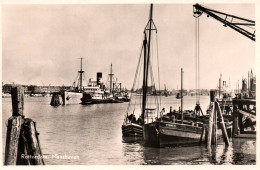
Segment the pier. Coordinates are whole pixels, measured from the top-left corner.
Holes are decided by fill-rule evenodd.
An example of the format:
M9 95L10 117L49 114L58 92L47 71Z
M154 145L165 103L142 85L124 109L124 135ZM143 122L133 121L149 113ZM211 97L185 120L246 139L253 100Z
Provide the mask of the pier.
M251 131L246 131L245 132L245 128L251 127L251 130L252 130L255 128L252 126L256 124L256 120L255 122L251 121L251 119L245 119L243 123L243 116L245 116L249 118L256 119L256 109L255 111L256 105L256 100L254 99L243 99L235 98L232 100L233 104L233 136L236 137L251 137L255 136L255 132Z

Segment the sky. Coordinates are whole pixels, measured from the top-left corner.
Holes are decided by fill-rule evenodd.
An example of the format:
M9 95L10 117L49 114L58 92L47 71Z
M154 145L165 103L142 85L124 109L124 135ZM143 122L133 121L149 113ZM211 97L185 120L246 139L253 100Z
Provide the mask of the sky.
M97 72L102 72L105 82L109 73L111 62L113 66L113 71L119 82L122 82L122 86L131 89L143 39L143 32L148 20L150 4L82 4L78 5L72 4L63 5L55 4L49 5L39 4L37 5L2 5L2 80L4 84L9 83L43 85L71 85L75 79L80 66L80 57L84 58L83 65L86 79L95 78ZM154 4L154 11L153 20L158 30L158 48L161 85L166 84L168 89L180 87L180 68L184 69L184 89L195 89L195 21L192 4ZM200 21L200 87L209 89L216 88L220 74L222 74L222 79L230 82L231 87L235 90L237 80L241 81L242 77L247 77L248 71L252 69L254 73L256 60L255 53L255 42L249 39L219 22L202 14ZM200 4L205 7L252 20L255 20L255 9L253 4Z

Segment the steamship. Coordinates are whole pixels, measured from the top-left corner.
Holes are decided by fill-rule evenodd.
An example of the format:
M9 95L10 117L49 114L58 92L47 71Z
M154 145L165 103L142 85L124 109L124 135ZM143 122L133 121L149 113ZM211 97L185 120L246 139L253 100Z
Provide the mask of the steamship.
M81 60L81 66L79 72L78 70L77 81L77 87L76 85L76 81L72 83L74 84L73 85L70 90L62 91L60 92L62 100L62 104L64 105L73 104L77 104L81 103L81 101L80 99L82 98L83 88L82 84L83 80L82 81L84 72L82 69L82 59L84 58L80 58Z
M84 88L83 94L81 100L81 104L85 105L86 104L91 104L108 103L113 103L114 100L112 95L110 95L109 91L107 91L105 90L105 86L102 81L102 73L100 72L98 72L96 82L91 79L89 81L88 86Z
M128 102L129 100L127 92L122 91L121 88L121 83L119 83L120 85L119 91L116 89L114 87L116 84L112 82L112 63L111 66L111 71L109 75L110 77L110 87L109 91L105 86L102 80L102 72L97 72L96 81L91 78L90 78L87 86L83 86L82 84L83 80L82 80L84 72L82 69L82 57L81 59L81 67L79 72L78 70L78 76L76 80L70 90L64 91L61 92L62 102L63 105L72 104L84 104L82 105L89 104L110 103L119 103ZM113 84L113 88L112 89L112 84Z
M130 101L128 94L126 90L122 90L121 85L121 83L117 83L115 80L113 83L113 77L114 75L112 71L112 63L110 69L110 74L108 74L110 79L109 83L110 85L111 86L107 88L102 80L102 74L103 73L99 72L97 74L96 82L90 79L87 87L85 89L84 87L83 95L81 99L83 105L88 104L110 103L121 103Z

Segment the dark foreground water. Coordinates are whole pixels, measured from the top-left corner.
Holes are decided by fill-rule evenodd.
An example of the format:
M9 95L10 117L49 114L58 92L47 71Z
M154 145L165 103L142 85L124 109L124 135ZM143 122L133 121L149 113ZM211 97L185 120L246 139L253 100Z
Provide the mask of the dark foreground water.
M220 140L216 147L212 147L208 149L204 146L169 148L158 148L144 147L142 141L131 138L122 139L121 127L125 114L127 103L117 104L105 104L84 106L79 104L55 107L49 105L51 97L29 97L25 99L25 116L31 118L37 122L37 129L40 134L41 147L45 158L45 163L49 165L81 165L79 164L88 165L142 165L147 164L174 165L187 164L185 165L202 164L256 164L256 141L253 139L231 139L231 145L227 147ZM11 98L3 98L2 103L2 133L3 153L5 149L6 131L6 121L11 115L12 111L11 102ZM162 106L166 107L166 113L170 106L177 110L181 101L176 99L174 95L169 97L162 97ZM195 97L184 96L184 109L189 109L193 110L195 105ZM200 102L204 112L209 103L209 96L202 96Z

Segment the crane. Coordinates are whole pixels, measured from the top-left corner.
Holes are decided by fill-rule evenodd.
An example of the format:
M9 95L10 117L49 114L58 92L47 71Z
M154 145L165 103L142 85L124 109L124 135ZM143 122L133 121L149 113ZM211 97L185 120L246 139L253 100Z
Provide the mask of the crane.
M250 39L254 41L255 41L255 21L239 17L221 12L203 7L201 5L197 4L193 5L193 16L197 18L198 17L200 17L203 13L207 14L208 17L211 17L219 21L224 24L225 27L229 27L240 33Z

